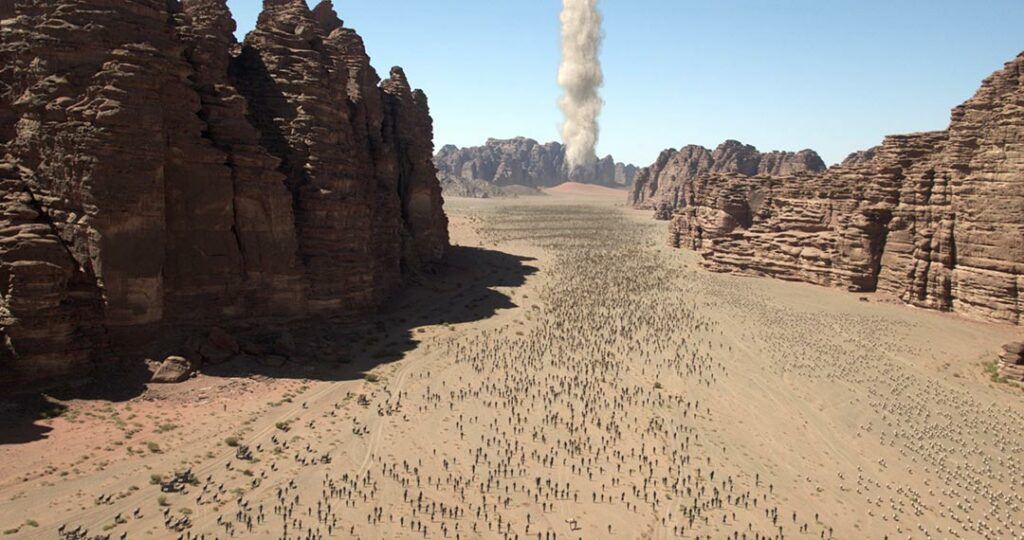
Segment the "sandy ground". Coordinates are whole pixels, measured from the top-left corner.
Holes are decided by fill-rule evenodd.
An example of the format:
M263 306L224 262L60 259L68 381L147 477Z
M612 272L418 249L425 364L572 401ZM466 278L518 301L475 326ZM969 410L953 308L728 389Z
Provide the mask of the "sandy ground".
M567 197L591 199L598 198L605 198L611 200L624 200L627 195L627 190L601 186L584 184L573 182L568 182L560 185L542 190L545 194L562 195Z
M201 376L180 386L152 388L123 401L71 399L59 418L34 421L34 436L5 436L0 444L0 530L19 538L58 538L58 527L118 538L791 538L1019 538L1024 532L1022 457L1024 391L992 380L983 365L1020 330L900 306L881 298L777 281L711 274L699 269L693 255L664 248L664 224L622 206L623 192L567 186L534 199L448 201L456 250L449 271L400 296L372 343L393 344L399 355L372 355L340 369L295 365L254 376ZM163 493L159 484L188 469L183 491ZM248 446L252 457L239 458L236 444Z

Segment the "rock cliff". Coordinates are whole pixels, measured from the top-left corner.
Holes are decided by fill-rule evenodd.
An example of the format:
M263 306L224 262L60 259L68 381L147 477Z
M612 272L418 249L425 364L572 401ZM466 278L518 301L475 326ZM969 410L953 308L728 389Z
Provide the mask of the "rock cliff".
M139 353L148 345L147 336L214 322L224 325L317 317L354 317L374 309L409 274L439 260L447 245L447 223L432 158L432 123L424 94L412 90L398 67L381 83L357 34L344 26L327 0L311 11L303 0L266 0L256 29L239 45L233 35L236 26L223 0L9 0L0 3L0 186L0 331L3 335L0 381L26 381L78 373L108 358Z
M616 162L610 155L589 166L572 171L565 170L565 147L557 142L541 144L531 139L517 138L508 140L489 139L484 146L461 148L450 145L443 147L434 158L445 194L453 196L470 197L502 196L503 189L512 186L522 186L532 188L552 187L569 181L613 187L626 187L631 185L637 170L634 166Z
M1024 107L1024 53L988 79L973 98L954 110L948 131L887 137L880 147L851 155L846 161L822 173L785 168L748 175L751 170L712 171L701 158L675 160L689 165L687 169L672 168L676 153L665 154L639 177L638 184L672 186L671 244L700 251L707 266L714 270L771 276L863 291L882 290L914 306L957 312L978 318L1020 324L1024 299Z
M686 205L685 193L690 182L700 176L717 173L722 174L729 173L741 176L794 174L804 172L820 172L826 169L825 164L817 153L807 150L793 153L776 151L762 154L755 147L732 140L720 144L714 151L695 145L690 145L677 150L670 149L663 152L653 165L640 170L637 174L629 196L629 201L634 207L655 210L657 219L667 220L675 210Z

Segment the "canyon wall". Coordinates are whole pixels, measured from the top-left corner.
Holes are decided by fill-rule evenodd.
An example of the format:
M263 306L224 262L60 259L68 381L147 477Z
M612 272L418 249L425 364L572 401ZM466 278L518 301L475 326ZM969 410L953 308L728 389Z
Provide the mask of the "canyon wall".
M728 139L713 151L698 145L690 145L677 150L671 149L662 152L654 164L638 171L629 196L629 202L636 208L656 210L656 219L668 220L675 210L686 205L686 197L689 184L696 178L711 174L731 174L742 176L796 174L802 172L823 172L827 167L818 154L811 150L796 152L775 151L761 154L755 147Z
M948 131L887 137L880 147L851 155L846 161L822 173L787 170L757 175L701 170L691 175L668 166L674 155L665 156L639 176L649 184L678 186L678 191L667 199L672 205L671 244L700 252L707 268L718 271L770 276L862 291L885 291L914 306L962 313L980 319L1020 324L1024 297L1024 109L1024 53L986 80L973 98L954 110Z
M266 0L256 28L241 45L234 38L235 24L223 0L4 0L0 28L0 259L0 381L27 381L80 373L108 359L144 351L153 336L180 328L328 317L355 317L372 311L410 274L439 261L448 243L447 222L432 157L432 124L425 95L411 89L400 68L381 83L357 34L344 26L327 0L311 11L303 0Z
M519 138L505 140L489 139L484 146L461 148L450 145L443 147L434 158L445 194L462 197L485 197L502 196L504 187L519 186L537 189L556 186L569 181L613 187L627 187L631 185L638 168L631 165L616 162L610 155L590 165L568 172L565 163L565 146L556 142L541 144L533 139Z

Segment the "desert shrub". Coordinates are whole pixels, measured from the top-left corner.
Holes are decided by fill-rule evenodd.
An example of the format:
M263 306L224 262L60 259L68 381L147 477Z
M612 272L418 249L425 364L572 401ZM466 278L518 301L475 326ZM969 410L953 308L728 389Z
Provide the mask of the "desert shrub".
M178 428L179 426L175 424L171 423L166 423L158 426L156 432L159 433L163 433L171 431Z
M65 405L51 401L47 401L41 408L38 413L38 418L42 420L54 419L63 415L69 408Z

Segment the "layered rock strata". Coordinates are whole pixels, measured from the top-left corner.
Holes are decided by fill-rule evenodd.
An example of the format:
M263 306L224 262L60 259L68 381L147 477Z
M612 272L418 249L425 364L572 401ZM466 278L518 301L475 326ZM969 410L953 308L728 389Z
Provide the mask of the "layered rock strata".
M787 152L775 151L761 154L755 147L729 139L713 150L695 145L686 146L678 150L670 149L661 153L655 163L637 172L628 200L635 208L656 210L656 219L668 220L675 210L687 205L686 197L689 184L698 177L713 174L731 174L739 176L773 176L825 171L826 167L819 155L810 149L797 152Z
M434 158L444 192L452 196L469 197L502 196L504 187L517 186L536 188L552 187L569 181L613 187L627 187L631 185L638 169L634 166L616 162L610 155L588 166L569 171L566 166L564 146L556 142L541 144L534 140L521 137L507 140L489 139L484 146L461 148L450 145L443 147Z
M996 374L1003 378L1017 382L1024 382L1024 342L1013 342L1004 345L998 361L996 364Z
M699 170L688 176L682 173L666 174L668 156L646 172L657 185L678 185L671 226L671 244L699 251L712 270L771 276L863 291L882 290L914 306L962 313L976 318L1020 324L1024 303L1024 107L1024 58L1023 54L986 80L975 97L954 110L948 131L887 137L881 146L858 154L822 173L805 172L771 175Z
M311 11L303 0L266 0L257 27L241 45L234 40L235 24L223 0L17 0L2 3L0 36L0 180L0 330L4 338L0 381L24 381L77 373L107 359L143 350L154 333L214 321L226 324L319 317L354 317L372 310L411 273L440 260L447 245L447 223L432 158L432 124L424 94L412 90L398 67L381 83L357 34L344 26L327 0Z

